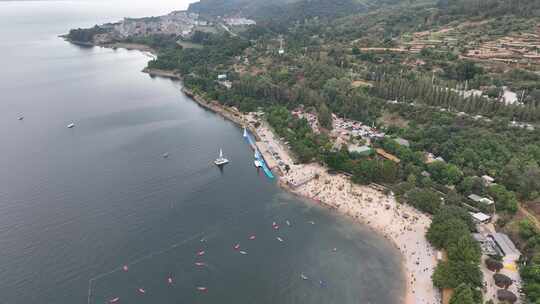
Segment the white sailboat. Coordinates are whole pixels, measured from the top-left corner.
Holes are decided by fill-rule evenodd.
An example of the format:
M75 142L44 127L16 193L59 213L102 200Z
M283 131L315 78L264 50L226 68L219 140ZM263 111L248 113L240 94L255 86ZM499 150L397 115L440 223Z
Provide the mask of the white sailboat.
M227 164L229 162L228 159L224 158L223 156L222 149L220 149L219 156L215 161L214 160L215 165L220 166Z

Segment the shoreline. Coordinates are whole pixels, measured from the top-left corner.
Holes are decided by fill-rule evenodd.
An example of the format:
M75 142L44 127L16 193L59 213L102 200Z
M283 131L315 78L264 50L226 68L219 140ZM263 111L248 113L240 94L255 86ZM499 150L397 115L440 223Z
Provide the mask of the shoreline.
M392 195L385 195L380 188L353 184L344 174L330 175L325 168L317 164L309 164L291 165L291 170L288 174L271 168L277 176L277 184L283 190L348 217L365 226L391 243L400 253L402 257L402 266L405 288L401 303L408 304L433 304L440 303L440 294L432 284L431 276L437 264L436 251L425 238L425 234L431 222L431 218L410 206L398 203ZM277 139L270 127L264 121L257 129L247 123L250 119L249 115L244 115L215 101L208 101L183 86L182 91L199 105L231 121L241 127L246 125L257 139L256 144L265 160L274 158L265 147L265 143L271 136ZM287 183L292 179L305 178L307 174L318 175L318 179L313 179L295 188ZM281 144L271 140L272 146L286 163L294 164L286 149L275 149Z
M264 122L257 128L249 124L250 117L238 111L234 108L224 106L215 101L209 101L200 95L182 86L181 91L200 106L217 114L241 127L247 127L256 138L256 144L261 153L266 160L274 158L265 147L269 145L280 147L278 154L291 168L290 172L285 173L280 170L276 173L275 166L271 167L272 171L278 175L277 183L283 190L340 213L367 227L387 240L399 251L402 257L402 269L405 282L405 290L400 303L409 304L431 304L440 303L440 294L431 283L431 275L437 263L435 251L425 238L425 233L431 222L429 217L410 206L405 204L399 204L392 195L385 195L381 190L372 187L353 184L347 177L341 174L333 175L329 174L324 167L317 164L307 164L293 165L292 159L287 150L282 147L280 142L268 125ZM156 55L156 51L147 46L135 44L115 43L102 45L96 44L91 45L109 48L122 48L147 52ZM144 68L142 72L154 77L162 77L182 81L182 76L174 71ZM297 187L290 186L288 182L306 179L311 176L317 176ZM76 43L63 38L72 43Z

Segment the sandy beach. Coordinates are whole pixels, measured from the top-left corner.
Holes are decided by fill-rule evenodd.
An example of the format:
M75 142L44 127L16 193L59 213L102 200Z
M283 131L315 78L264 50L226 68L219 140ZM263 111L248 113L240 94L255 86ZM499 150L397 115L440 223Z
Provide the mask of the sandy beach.
M403 262L406 284L406 293L402 303L411 304L431 304L440 303L440 294L437 289L433 287L431 276L437 264L436 251L425 238L425 234L431 222L428 216L405 204L399 204L391 193L387 195L383 190L376 186L365 186L353 184L347 176L340 174L329 174L325 168L318 164L294 165L288 150L273 133L268 125L264 123L255 131L263 144L258 148L271 146L273 152L277 154L284 163L290 164L289 172L281 171L280 185L292 192L324 205L354 219L359 222L368 226L375 232L380 234L393 243L403 256ZM266 159L275 159L276 155L262 148L261 151Z

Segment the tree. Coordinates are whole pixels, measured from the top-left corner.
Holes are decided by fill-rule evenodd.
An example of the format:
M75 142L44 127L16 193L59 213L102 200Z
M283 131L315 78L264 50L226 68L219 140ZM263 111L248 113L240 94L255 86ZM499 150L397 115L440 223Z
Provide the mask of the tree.
M429 189L416 188L406 193L406 197L409 203L420 210L428 213L433 214L437 212L441 205L441 199L439 195L435 192Z
M489 194L494 198L497 210L502 211L507 211L514 214L517 210L518 202L514 192L508 191L503 185L497 184L491 186L488 190Z
M426 237L431 244L438 249L444 249L448 248L449 244L457 241L460 237L469 233L469 229L465 223L461 219L452 217L453 218L442 218L434 217L432 223L428 229Z
M449 304L476 304L479 303L475 301L472 289L468 285L464 284L460 284L454 291L454 292L449 302Z
M379 178L379 172L378 168L377 161L368 159L362 160L354 167L353 174L353 181L362 184L368 184L377 181Z
M440 262L437 266L433 274L432 279L434 285L439 288L455 288L464 283L474 287L478 287L482 286L482 273L478 265L473 264L460 261L455 261L451 260L446 262Z
M318 110L318 119L320 124L323 128L331 130L332 128L332 114L325 102L321 102L319 105Z
M398 169L397 165L393 162L388 160L384 160L383 162L382 160L381 176L382 180L387 183L393 183L397 180Z
M457 242L453 243L448 246L448 255L450 260L456 260L462 261L466 263L477 264L480 262L481 252L480 248L477 242L472 238L470 234L465 234L458 239Z
M476 226L469 212L465 209L461 207L457 206L445 205L435 214L434 219L438 223L442 219L449 219L454 218L459 219L465 223L471 233L476 230Z

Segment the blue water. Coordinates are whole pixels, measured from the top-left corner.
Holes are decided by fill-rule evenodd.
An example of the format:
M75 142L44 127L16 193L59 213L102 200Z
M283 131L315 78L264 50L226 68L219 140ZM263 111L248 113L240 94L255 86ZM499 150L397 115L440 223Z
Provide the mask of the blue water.
M90 282L90 303L103 303L116 296L123 303L397 303L403 289L399 254L389 243L369 230L318 206L285 193L253 167L253 151L243 142L241 129L198 106L180 92L181 84L140 73L150 58L136 51L84 48L69 44L56 36L72 28L116 20L126 16L155 15L183 7L187 3L168 1L72 1L0 2L0 205L0 303L87 303ZM212 164L220 147L231 162L221 171ZM237 242L248 254L243 256L232 248ZM202 269L193 266L198 259L209 265ZM208 293L197 293L196 286L208 286ZM302 281L299 273L305 273L312 280ZM280 230L271 229L274 221L281 225ZM199 250L207 251L202 258L195 257ZM129 272L120 270L123 264L129 264ZM143 296L137 293L138 287L147 290ZM72 129L65 128L71 121L77 125ZM174 279L174 285L167 284L168 276ZM246 239L256 233L256 241ZM322 289L319 280L327 282Z

